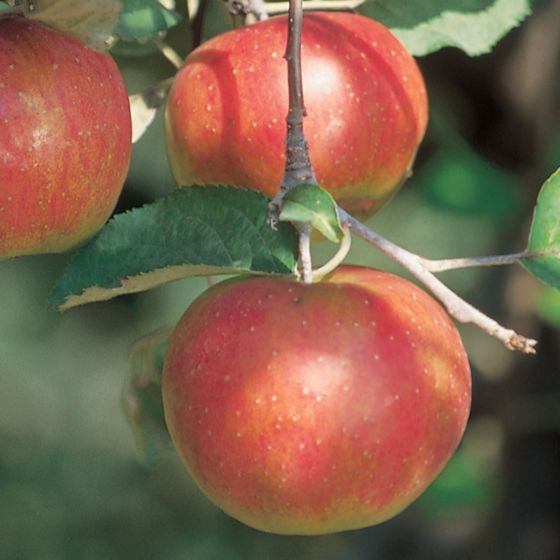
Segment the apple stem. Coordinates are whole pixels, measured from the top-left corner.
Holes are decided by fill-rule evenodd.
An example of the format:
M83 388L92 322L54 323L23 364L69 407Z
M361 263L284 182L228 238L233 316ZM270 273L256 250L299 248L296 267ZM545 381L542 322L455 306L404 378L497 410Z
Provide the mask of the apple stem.
M312 226L308 223L299 223L294 225L298 233L299 249L299 267L301 274L302 281L307 284L311 284L313 281L312 260L311 255L311 238Z
M352 236L348 227L343 227L343 237L334 256L325 264L318 268L313 270L313 282L318 281L328 274L336 269L344 260L348 254L352 243Z
M307 0L303 2L303 10L336 11L353 10L363 4L367 0ZM288 12L289 8L289 2L263 2L264 8L269 15L273 15Z
M180 69L183 63L183 59L172 47L167 44L160 38L157 37L153 39L153 42L158 49L162 54L176 69Z
M560 257L560 250L552 250L543 252L531 252L525 251L516 253L501 255L488 256L445 259L422 259L424 265L430 272L439 272L474 267L498 266L516 264L525 259L533 259L553 256Z
M462 299L432 274L426 263L431 262L408 251L386 239L367 227L340 208L339 213L342 224L349 228L360 237L400 264L405 269L424 284L445 306L450 315L460 322L475 324L486 332L502 341L507 348L530 354L535 353L536 340L530 339L502 326Z

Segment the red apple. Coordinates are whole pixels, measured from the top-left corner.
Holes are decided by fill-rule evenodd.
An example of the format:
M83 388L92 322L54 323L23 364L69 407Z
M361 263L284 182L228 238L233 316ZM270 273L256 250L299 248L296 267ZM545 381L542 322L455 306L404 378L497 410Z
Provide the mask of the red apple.
M110 57L91 50L75 38L37 23L18 17L0 18L0 259L22 255L65 251L88 238L101 227L114 209L127 173L131 150L131 126L127 92L118 68Z
M387 28L372 19L349 13L306 13L303 20L302 55L304 98L308 114L304 121L304 130L309 144L310 156L319 184L331 192L335 199L350 212L372 214L395 192L410 168L427 124L427 99L424 81L414 60ZM167 147L172 170L179 185L222 183L251 188L273 197L281 183L285 159L286 116L288 111L287 67L283 55L286 49L287 17L278 17L223 34L205 43L190 54L174 80L166 110Z
M208 290L186 311L173 332L165 359L163 386L165 416L174 444L195 481L219 507L244 523L264 531L289 534L319 534L363 527L384 521L401 511L423 492L443 468L457 446L467 422L471 397L471 385L468 361L459 334L444 311L430 296L403 278L366 268L344 265L320 283L309 285L273 277L228 280Z

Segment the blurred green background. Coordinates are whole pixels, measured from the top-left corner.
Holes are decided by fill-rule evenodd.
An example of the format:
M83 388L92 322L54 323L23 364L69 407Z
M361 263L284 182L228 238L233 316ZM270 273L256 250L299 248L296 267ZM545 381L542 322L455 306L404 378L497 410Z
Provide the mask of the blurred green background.
M518 267L445 273L442 278L464 297L505 324L540 340L536 358L513 354L474 327L461 327L475 376L472 417L463 444L445 472L418 502L395 519L373 528L325 537L279 537L256 532L225 516L195 489L171 448L164 445L159 463L141 461L121 407L121 395L129 367L128 350L144 334L173 324L206 284L202 279L185 280L152 291L58 314L45 304L49 290L68 257L45 255L0 263L0 559L5 560L228 560L279 559L440 560L556 560L560 555L560 294L545 288ZM523 249L538 188L560 162L560 1L540 1L531 19L501 42L492 54L474 60L450 48L420 60L431 98L431 124L413 177L392 203L370 222L372 227L407 248L433 258L502 253ZM166 161L161 115L134 149L133 164L118 211L145 203L174 187ZM140 58L118 58L132 93L173 74L172 66L156 54ZM396 271L400 269L367 246L355 241L349 260ZM207 37L228 26L220 1L212 0L203 34ZM183 54L191 38L175 30L169 39ZM332 250L327 246L317 248L318 259Z

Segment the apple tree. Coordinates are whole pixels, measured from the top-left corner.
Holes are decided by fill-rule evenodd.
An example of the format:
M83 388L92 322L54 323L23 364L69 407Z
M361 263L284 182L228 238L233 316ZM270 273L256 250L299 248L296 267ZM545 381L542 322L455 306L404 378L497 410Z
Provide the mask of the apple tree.
M395 517L427 491L426 504L443 492L449 472L461 473L462 440L471 410L478 410L476 386L481 353L468 338L508 353L507 363L538 359L537 330L522 331L507 308L498 321L492 295L469 302L458 278L469 271L520 264L523 285L543 292L535 311L546 321L558 321L560 274L559 172L550 165L547 177L530 172L534 197L512 195L511 174L486 162L458 133L452 119L454 94L443 95L431 57L449 46L474 65L532 21L530 0L423 1L371 0L210 1L102 0L23 0L0 2L0 247L1 268L34 255L54 253L60 268L47 299L51 308L68 316L84 308L140 297L177 282L202 278L209 285L193 303L177 311L175 325L145 336L133 346L123 397L124 410L141 455L154 461L173 445L195 483L220 509L249 526L269 533L315 535L369 527ZM421 205L409 197L418 196L442 211L429 214L435 232L439 216L459 208L490 217L484 228L469 230L460 219L445 222L452 250L464 248L478 235L485 250L485 230L497 239L514 215L526 217L525 231L502 255L427 258L414 244ZM138 205L127 191L140 164L148 175L176 181L171 189L152 184ZM135 89L133 73L147 63L154 81ZM541 149L551 134L542 118L534 135ZM520 111L531 90L511 94ZM151 134L152 149L139 154Z

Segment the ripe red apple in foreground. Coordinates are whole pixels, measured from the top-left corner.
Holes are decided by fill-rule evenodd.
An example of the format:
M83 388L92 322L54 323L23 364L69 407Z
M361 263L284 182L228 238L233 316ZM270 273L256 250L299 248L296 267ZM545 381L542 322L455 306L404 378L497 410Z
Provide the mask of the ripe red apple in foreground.
M424 81L414 60L387 28L370 18L350 13L306 13L303 20L302 55L304 98L308 114L304 121L304 130L309 144L310 156L319 184L330 192L341 205L351 212L370 214L377 210L397 189L410 168L427 124L427 99ZM175 78L166 109L167 146L172 169L179 186L220 183L252 188L273 197L281 183L285 159L286 118L288 110L287 66L283 57L286 47L287 17L277 17L251 26L237 29L214 38L192 52Z
M185 313L172 334L164 365L163 395L166 420L175 446L195 481L216 504L233 517L259 530L288 534L316 534L353 529L379 523L397 514L419 496L440 472L458 445L467 421L471 397L470 369L459 334L444 311L431 297L411 283L393 275L361 267L344 266L313 286L272 277L228 280L206 291Z
M74 38L40 24L18 17L0 18L0 259L22 255L65 251L91 236L103 225L115 206L127 173L131 150L131 124L127 92L118 68L110 57L91 50Z

